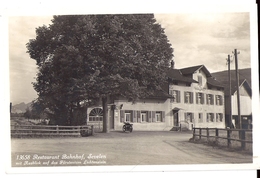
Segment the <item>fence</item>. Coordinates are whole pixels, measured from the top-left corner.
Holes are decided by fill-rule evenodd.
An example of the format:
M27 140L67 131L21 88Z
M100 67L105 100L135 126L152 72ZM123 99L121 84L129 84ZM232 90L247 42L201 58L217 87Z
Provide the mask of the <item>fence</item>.
M55 126L37 125L11 125L11 137L24 137L28 136L32 137L43 136L80 136L83 131L85 135L93 135L94 133L94 129L92 125L76 126Z
M193 128L193 140L201 140L206 137L206 142L210 143L214 143L219 145L222 146L226 145L224 146L235 148L235 147L240 148L243 150L252 150L252 130L244 129L230 129L210 128Z

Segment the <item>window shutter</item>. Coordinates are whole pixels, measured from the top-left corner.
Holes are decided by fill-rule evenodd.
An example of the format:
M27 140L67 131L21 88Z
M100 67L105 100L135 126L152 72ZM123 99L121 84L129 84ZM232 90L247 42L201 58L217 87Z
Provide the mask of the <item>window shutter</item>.
M198 93L196 93L196 104L198 104Z
M192 104L193 102L193 92L190 92L190 100Z
M204 100L204 93L202 93L202 97L201 98L202 102L200 103L204 104L205 100L204 102L205 98Z
M152 115L150 110L149 112L148 110L148 122L152 122L152 120L151 115Z
M212 97L211 104L214 105L214 95L212 95L211 99Z
M130 117L130 122L133 122L134 115L134 111L132 109L130 112L131 116Z
M220 96L220 105L223 105L223 98L224 97Z
M177 91L177 102L180 103L180 91Z
M209 94L206 94L206 103L209 104Z
M198 80L200 87L202 84L202 76L198 76Z
M133 122L137 122L137 111L135 109L133 112Z
M165 111L162 111L162 122L165 122Z
M184 102L187 103L188 102L187 99L186 94L187 96L187 92L184 92Z
M125 116L125 110L120 110L120 122L123 122L124 120L124 116L125 118L124 114Z
M137 122L141 122L141 112L139 111L137 111Z
M155 113L155 111L152 111L152 122L156 122Z

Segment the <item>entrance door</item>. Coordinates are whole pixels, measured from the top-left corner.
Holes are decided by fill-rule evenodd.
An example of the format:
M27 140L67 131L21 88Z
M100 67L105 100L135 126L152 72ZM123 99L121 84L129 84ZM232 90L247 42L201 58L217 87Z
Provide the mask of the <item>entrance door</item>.
M179 118L178 120L179 116L178 118L178 112L174 112L173 115L173 122L174 126L179 126Z

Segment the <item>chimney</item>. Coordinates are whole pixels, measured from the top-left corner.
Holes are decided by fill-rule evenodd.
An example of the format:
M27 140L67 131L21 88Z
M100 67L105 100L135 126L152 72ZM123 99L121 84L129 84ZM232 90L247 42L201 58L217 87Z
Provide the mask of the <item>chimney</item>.
M175 64L174 60L171 60L171 68L174 69L174 66Z

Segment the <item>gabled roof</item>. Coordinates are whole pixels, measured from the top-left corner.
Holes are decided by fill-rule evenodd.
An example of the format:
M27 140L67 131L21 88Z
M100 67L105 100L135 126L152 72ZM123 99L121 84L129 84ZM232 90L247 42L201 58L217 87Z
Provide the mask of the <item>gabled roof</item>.
M187 75L192 74L199 70L203 70L203 71L206 75L208 77L212 77L211 74L204 65L199 65L197 66L189 67L180 69L180 70L183 75Z
M182 75L181 71L179 69L175 69L169 68L168 72L167 70L167 75L169 79L173 81L177 81L187 83L199 83L191 78L186 77Z
M240 80L239 81L239 87L244 86L249 95L252 96L252 90L249 84L245 78L244 80L242 79ZM232 80L231 83L231 87L232 85L231 89L231 93L232 95L237 92L237 85L236 80ZM229 91L229 86L227 88Z

